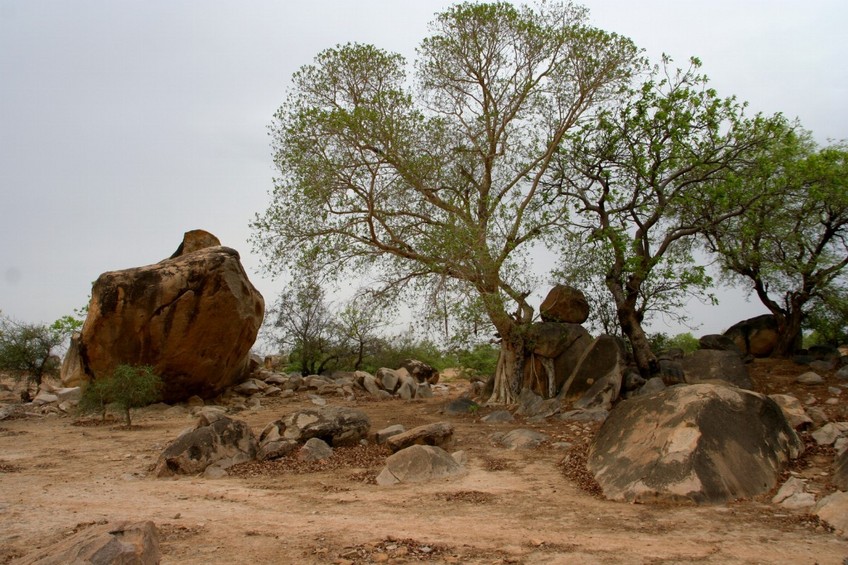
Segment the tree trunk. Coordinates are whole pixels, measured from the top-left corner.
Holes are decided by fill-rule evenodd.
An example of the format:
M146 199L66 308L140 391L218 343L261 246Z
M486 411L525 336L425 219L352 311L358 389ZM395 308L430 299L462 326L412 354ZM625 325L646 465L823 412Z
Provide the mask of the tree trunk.
M774 315L778 325L778 335L777 342L774 349L771 354L772 357L788 357L794 354L798 347L801 341L802 323L802 315L800 310L793 310L787 315Z
M514 404L520 392L524 355L523 347L519 340L504 338L501 342L501 348L495 373L493 393L487 402L488 405L503 405Z
M625 303L618 306L617 310L620 323L623 332L630 342L634 359L640 374L643 378L648 379L655 375L659 372L659 364L651 348L648 338L641 325L640 318L634 306L628 303Z

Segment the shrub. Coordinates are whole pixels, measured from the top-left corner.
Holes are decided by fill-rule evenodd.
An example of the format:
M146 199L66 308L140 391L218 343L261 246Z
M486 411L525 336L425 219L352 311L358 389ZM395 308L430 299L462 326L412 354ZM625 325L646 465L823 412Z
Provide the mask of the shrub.
M99 412L105 417L106 404L114 404L123 412L126 420L127 426L131 427L131 409L143 407L155 402L160 398L162 385L161 378L153 372L153 367L145 365L141 366L119 365L110 377L94 381L87 386L84 392L79 406L81 411L88 412Z

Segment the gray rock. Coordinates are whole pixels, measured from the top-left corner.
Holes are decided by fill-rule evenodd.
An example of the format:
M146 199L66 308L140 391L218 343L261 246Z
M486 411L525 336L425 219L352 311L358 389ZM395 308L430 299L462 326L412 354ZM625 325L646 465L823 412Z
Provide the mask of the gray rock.
M409 376L401 376L401 383L397 390L397 396L404 400L409 400L414 399L418 389L418 384L415 379Z
M837 452L834 463L834 471L832 479L833 484L839 489L843 491L848 491L848 449L844 449Z
M848 381L848 365L845 365L836 371L835 375L837 379L841 380Z
M390 438L406 431L405 427L399 423L394 425L390 426L376 432L375 437L375 443L379 444L383 444Z
M281 437L302 443L314 437L320 438L334 447L357 444L360 440L367 437L370 429L370 421L364 412L355 408L327 406L303 409L273 423L280 431Z
M396 391L400 384L400 378L394 370L387 368L381 368L376 371L375 376L376 382L382 389L392 393Z
M456 416L476 413L481 407L478 403L471 399L466 397L461 397L446 403L442 407L441 412L446 415Z
M23 565L55 565L78 564L105 565L159 565L161 558L159 532L152 520L142 522L117 522L101 525L95 525L85 528L69 537L29 555L15 562Z
M661 377L652 377L646 381L645 385L632 395L635 396L650 395L661 391L667 388L667 386Z
M608 410L601 408L594 408L596 409L582 410L572 410L562 413L560 417L562 420L569 421L594 422L601 422L605 421L609 414Z
M516 429L504 434L496 434L493 438L498 444L510 450L527 449L534 449L551 438L545 434L527 429Z
M781 487L772 499L772 503L777 504L790 509L799 509L815 506L815 497L806 491L806 485L804 481L796 477L790 477Z
M440 376L438 370L424 362L412 359L407 359L401 362L401 368L405 369L418 383L427 382L432 385L438 383Z
M837 365L835 358L830 360L818 360L812 361L809 365L811 370L821 372L827 372L831 371L835 369Z
M814 513L821 519L830 525L839 534L844 536L848 534L848 492L837 491L819 501L815 507Z
M199 475L212 464L224 469L233 465L251 460L257 455L257 441L249 426L244 422L223 416L211 422L201 415L195 428L182 434L167 447L160 456L152 473L159 478L177 474L188 475Z
M251 378L239 384L232 388L232 391L243 396L249 396L264 391L268 386L262 381L257 379Z
M298 455L298 458L304 461L317 461L329 459L333 454L333 449L324 441L318 438L310 438L301 448Z
M697 503L722 503L742 497L756 496L774 487L786 462L802 454L803 445L776 403L765 396L738 388L706 384L671 387L654 395L637 397L619 403L605 422L591 444L587 464L608 499L632 501L691 501Z
M448 422L439 422L431 424L420 426L399 434L393 436L387 439L386 444L393 453L404 449L412 445L426 445L444 447L450 444L453 438L454 427Z
M848 422L832 422L825 425L813 432L811 435L818 445L824 445L826 446L833 445L840 436L842 436L848 432Z
M487 415L482 418L481 417L481 421L487 423L506 423L514 421L514 417L509 411L505 410L498 410Z
M820 375L814 372L810 371L803 374L797 377L795 381L800 384L811 385L824 384L824 379Z
M814 422L807 413L799 400L793 396L782 394L774 394L769 397L774 400L780 407L792 427L797 430L809 428Z
M416 398L433 398L434 395L430 383L419 383L417 387L417 391L415 395Z
M544 419L558 413L561 409L562 404L561 400L557 398L545 399L535 393L529 389L523 389L517 400L518 408L514 414L524 416L529 419L536 420Z
M377 477L377 484L381 486L387 486L399 483L412 483L423 482L458 475L464 472L463 467L448 453L439 447L427 445L413 445L395 453L387 458L385 467Z
M602 335L597 338L586 348L576 366L562 387L558 395L559 399L565 402L572 402L578 399L589 390L596 381L609 374L623 375L625 366L624 348L620 340L614 336Z
M613 371L598 379L583 396L573 403L573 408L586 410L591 409L599 409L610 410L614 402L618 399L621 388L622 380L622 376L620 372Z
M739 387L749 390L753 389L753 383L750 378L747 367L740 356L736 352L725 350L710 350L702 349L685 356L679 361L685 374L685 382L691 384L715 380L722 380Z

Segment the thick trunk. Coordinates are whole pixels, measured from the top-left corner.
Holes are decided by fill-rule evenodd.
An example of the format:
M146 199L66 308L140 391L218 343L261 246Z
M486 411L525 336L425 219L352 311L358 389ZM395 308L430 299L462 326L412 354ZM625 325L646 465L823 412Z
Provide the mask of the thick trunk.
M771 356L774 357L788 357L794 354L801 342L802 322L802 317L800 310L790 312L788 316L776 315L775 317L778 323L778 335L777 342Z
M517 340L504 338L501 343L501 348L495 374L493 392L486 404L493 405L502 405L515 403L521 387L524 356L523 347L520 343L516 344Z
M647 379L655 375L659 372L659 365L657 360L651 349L650 343L641 325L638 313L632 305L626 303L618 306L618 315L622 330L625 335L631 343L634 360L640 373L643 378Z

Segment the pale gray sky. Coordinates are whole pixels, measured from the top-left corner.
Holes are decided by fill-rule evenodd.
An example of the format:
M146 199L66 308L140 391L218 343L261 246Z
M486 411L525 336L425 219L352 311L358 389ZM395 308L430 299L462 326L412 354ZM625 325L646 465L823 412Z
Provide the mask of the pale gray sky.
M186 0L0 0L0 311L21 320L49 322L85 304L92 282L102 272L154 263L172 254L187 229L203 228L217 235L224 244L239 250L252 281L270 304L283 284L263 278L248 242L250 219L266 206L273 173L266 127L283 98L292 73L325 48L350 41L365 42L412 57L434 14L452 3L440 0L313 0L309 2ZM595 25L630 37L655 60L665 51L681 63L696 54L719 93L749 101L752 110L798 117L820 142L848 137L848 65L848 3L843 0L585 0ZM698 334L719 331L743 317L764 311L757 303L745 304L742 290L724 294L721 307L693 307Z

